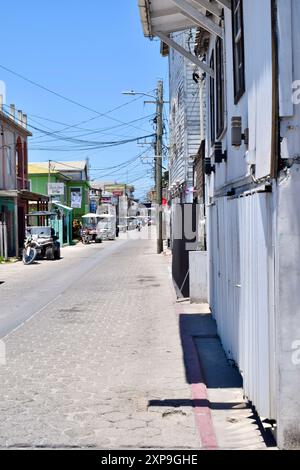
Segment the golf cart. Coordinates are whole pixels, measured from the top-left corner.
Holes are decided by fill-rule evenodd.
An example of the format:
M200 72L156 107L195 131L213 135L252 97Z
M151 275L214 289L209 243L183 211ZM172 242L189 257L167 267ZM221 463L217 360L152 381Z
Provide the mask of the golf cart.
M60 251L60 244L58 240L58 237L53 227L55 225L55 221L58 213L46 211L35 211L26 215L26 244L30 243L30 245L36 250L36 259L42 259L46 257L49 260L60 259L61 254Z
M100 214L96 216L99 218L98 219L97 230L98 236L99 236L104 240L115 240L116 236L116 218L114 215L108 214Z
M101 243L102 241L102 237L100 233L98 232L97 228L100 216L97 214L93 213L89 213L81 217L83 221L82 224L81 235L81 239L83 244L87 244L93 241L96 243Z

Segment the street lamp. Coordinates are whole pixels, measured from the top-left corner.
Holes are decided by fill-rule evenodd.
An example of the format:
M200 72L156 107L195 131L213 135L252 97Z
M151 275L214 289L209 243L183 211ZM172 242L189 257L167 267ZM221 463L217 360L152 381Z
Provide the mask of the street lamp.
M122 93L123 95L132 96L140 95L143 96L148 96L156 100L157 100L157 96L152 95L147 93L141 92L137 92L133 90L128 90L130 91L123 91Z
M139 95L146 96L153 98L156 101L150 101L150 103L156 104L156 144L155 167L155 181L157 200L156 199L158 210L158 226L157 249L157 253L159 254L163 252L162 210L162 165L163 143L163 107L164 103L163 90L163 80L158 80L156 91L156 96L147 93L141 92L137 92L133 90L125 91L121 94L133 96Z

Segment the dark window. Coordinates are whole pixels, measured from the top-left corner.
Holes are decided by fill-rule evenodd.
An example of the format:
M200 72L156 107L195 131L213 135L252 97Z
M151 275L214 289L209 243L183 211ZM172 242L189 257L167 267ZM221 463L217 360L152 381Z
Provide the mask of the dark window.
M233 38L233 55L234 77L234 87L235 103L236 105L245 91L245 68L244 45L244 38L243 15L243 0L232 0L232 16Z
M211 140L211 144L214 145L215 141L215 82L214 78L210 77L210 128ZM214 71L214 53L213 51L210 62L210 66Z
M216 42L216 123L217 137L219 138L224 129L224 116L225 112L224 97L224 78L223 55L223 42L221 38L218 38Z

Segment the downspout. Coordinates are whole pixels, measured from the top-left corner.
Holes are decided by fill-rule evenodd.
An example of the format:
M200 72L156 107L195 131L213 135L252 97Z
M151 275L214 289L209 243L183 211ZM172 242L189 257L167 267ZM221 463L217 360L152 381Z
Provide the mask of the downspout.
M278 44L277 21L277 0L271 0L271 9L272 31L272 88L273 86L272 95L272 139L271 150L272 154L271 163L271 178L276 178L278 173L279 165L281 156L280 139L280 131L279 108L279 74L278 51Z
M269 295L270 301L270 331L273 331L273 336L270 340L270 374L269 378L270 382L270 410L272 418L277 422L277 396L279 371L278 367L277 344L277 307L278 285L279 280L278 271L277 234L277 197L278 199L276 182L273 188L272 227L272 234L273 258L270 263L270 272L272 273L270 277ZM279 80L279 52L277 11L277 0L271 0L272 41L272 67L273 85L272 99L273 103L272 116L272 143L271 150L272 154L271 163L271 172L270 177L276 180L280 169L281 153L280 128ZM272 431L276 441L277 439L277 431L275 427Z

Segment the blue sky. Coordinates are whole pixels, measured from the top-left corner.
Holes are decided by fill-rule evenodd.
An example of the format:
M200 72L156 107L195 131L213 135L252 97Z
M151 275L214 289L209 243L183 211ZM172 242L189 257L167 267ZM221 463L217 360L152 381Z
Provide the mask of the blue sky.
M57 140L57 131L61 131L60 136L100 142L119 141L153 133L150 115L155 113L155 105L144 105L145 96L138 99L121 95L123 90L134 89L138 91L153 93L158 77L167 81L167 59L161 58L159 41L150 41L143 36L136 0L116 0L112 2L101 0L52 0L48 2L15 0L15 2L3 2L1 8L1 23L2 43L0 64L56 92L100 113L104 113L128 102L132 103L104 117L63 100L27 82L0 68L0 79L6 83L6 104L15 103L17 108L27 112L30 125L50 133L56 132L50 136L31 128L34 135L30 143L29 161L64 160L75 160L89 157L91 168L91 178L132 182L136 188L136 196L141 197L152 183L149 175L151 167L138 160L122 168L102 170L127 161L145 151L147 155L147 147L141 147L134 143L106 149L90 149L87 145ZM146 118L129 126L114 127L143 117ZM97 118L83 124L78 124L92 118ZM80 128L66 128L77 124ZM59 122L47 121L43 118ZM91 133L96 130L100 133Z

